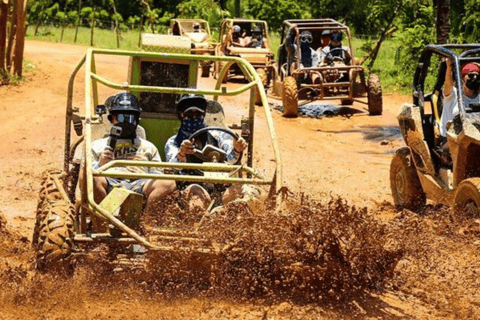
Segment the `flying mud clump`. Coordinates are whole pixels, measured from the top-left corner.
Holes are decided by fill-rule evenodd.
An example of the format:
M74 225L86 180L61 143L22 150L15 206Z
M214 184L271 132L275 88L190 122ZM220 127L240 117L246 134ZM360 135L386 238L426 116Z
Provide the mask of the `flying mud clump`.
M231 204L204 223L200 231L204 239L223 248L219 256L213 256L209 259L207 255L184 259L182 255L171 254L161 257L162 263L157 262L157 270L155 280L157 290L168 291L176 289L201 291L211 295L234 298L246 301L259 298L266 301L295 300L301 302L322 302L330 300L344 299L362 292L382 287L392 276L396 265L403 255L402 242L366 210L349 206L344 199L335 199L326 204L295 201L289 203L287 213L279 214L269 209L253 210L247 204L239 202Z

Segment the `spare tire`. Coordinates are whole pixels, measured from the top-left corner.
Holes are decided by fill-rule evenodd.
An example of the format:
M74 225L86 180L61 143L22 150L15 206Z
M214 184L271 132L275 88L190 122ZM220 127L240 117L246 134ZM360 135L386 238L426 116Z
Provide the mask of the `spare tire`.
M383 105L382 92L380 80L379 76L375 74L370 74L368 81L368 109L370 115L381 115L383 111Z
M298 117L298 100L297 83L294 77L289 76L284 79L282 89L282 93L283 113L285 117Z

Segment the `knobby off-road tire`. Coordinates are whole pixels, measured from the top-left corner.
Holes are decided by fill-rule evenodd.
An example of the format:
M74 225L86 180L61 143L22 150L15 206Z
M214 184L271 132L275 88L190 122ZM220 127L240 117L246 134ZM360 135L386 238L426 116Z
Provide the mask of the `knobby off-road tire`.
M216 68L215 73L215 77L213 78L217 79L220 75L221 70L222 70L225 63L221 62L222 61L218 61L216 62L215 63ZM222 79L221 83L227 83L228 77L228 71L227 71Z
M70 203L64 200L55 200L49 202L42 207L44 217L45 216L38 229L38 240L36 256L36 268L41 271L45 271L54 269L59 270L72 271L72 255L74 232L74 208Z
M201 65L201 77L208 78L210 74L210 64L208 63L204 63L202 60Z
M391 190L395 205L415 211L420 207L424 206L426 202L426 197L418 177L409 148L405 147L398 150L393 157L390 168L390 182Z
M458 223L467 220L472 220L480 218L480 178L470 178L462 181L455 190L453 208L452 212L454 220Z
M289 76L285 78L283 83L282 90L282 94L283 112L284 116L289 117L298 117L298 98L297 85L296 81L294 77Z
M61 173L57 171L47 171L43 173L42 180L41 189L39 193L39 197L37 205L36 220L33 233L32 240L32 244L36 249L38 242L38 236L39 228L41 224L45 217L45 213L44 206L48 205L52 201L57 201L62 199L60 192L54 182L52 175Z
M383 111L383 105L382 92L380 80L379 76L375 74L370 74L368 81L368 109L370 115L381 115Z
M261 80L264 87L265 89L267 85L267 75L265 71L265 69L261 68L256 69L256 70L261 79ZM255 87L255 105L259 106L262 105L261 96L258 87Z

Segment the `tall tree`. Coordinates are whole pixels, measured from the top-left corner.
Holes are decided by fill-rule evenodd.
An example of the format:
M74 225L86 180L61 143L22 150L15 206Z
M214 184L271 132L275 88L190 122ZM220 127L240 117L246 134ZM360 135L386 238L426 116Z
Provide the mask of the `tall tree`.
M450 24L450 14L449 16L450 8L450 0L438 0L437 9L436 29L437 31L437 44L446 44L448 40L449 36Z

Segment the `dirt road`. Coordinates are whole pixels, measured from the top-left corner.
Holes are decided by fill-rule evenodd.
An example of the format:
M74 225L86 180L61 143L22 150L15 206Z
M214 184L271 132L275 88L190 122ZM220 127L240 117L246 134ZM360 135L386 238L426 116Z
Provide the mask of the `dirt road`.
M398 147L403 145L395 116L402 103L411 101L411 97L388 93L384 95L384 111L382 116L369 116L365 105L356 102L352 107L359 112L349 117L340 116L320 119L303 118L289 119L282 117L278 111L273 111L276 130L283 162L285 185L296 194L303 193L311 198L326 201L337 195L347 200L349 204L376 209L380 206L385 216L397 219L410 219L433 236L422 235L423 245L432 251L432 255L418 263L411 258L399 263L395 285L355 302L356 308L339 311L324 305L296 305L291 302L280 302L275 304L230 302L219 299L211 300L193 297L171 299L155 295L148 291L130 290L129 285L121 284L122 290L110 291L111 286L91 288L79 277L72 283L51 285L38 299L32 291L23 296L24 300L10 300L2 296L8 304L0 305L0 319L40 318L45 319L173 319L197 318L246 319L328 318L379 318L392 319L415 318L467 318L478 315L478 281L474 274L479 272L477 234L447 229L443 211L433 210L424 217L412 216L396 212L386 202L391 202L388 171L392 154ZM0 87L0 113L2 121L0 136L0 212L7 218L9 229L18 232L25 242L31 237L41 173L47 169L61 168L63 159L64 122L67 82L72 70L85 53L86 47L28 41L25 48L26 60L36 67L25 82L18 86ZM259 159L259 166L269 172L270 153L266 132L261 126L256 133L256 153ZM111 59L103 64L113 79L123 83L126 59ZM238 108L245 108L243 99L223 101L226 112L238 116ZM81 104L83 97L83 82L75 84L76 103ZM425 273L426 266L432 269L430 273ZM48 307L41 303L43 298L48 303ZM200 83L215 81L202 79ZM263 117L258 111L259 120ZM273 104L281 102L270 100Z

